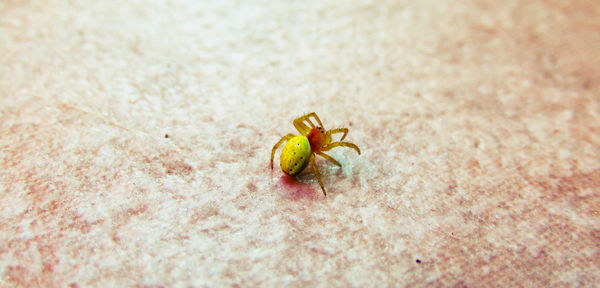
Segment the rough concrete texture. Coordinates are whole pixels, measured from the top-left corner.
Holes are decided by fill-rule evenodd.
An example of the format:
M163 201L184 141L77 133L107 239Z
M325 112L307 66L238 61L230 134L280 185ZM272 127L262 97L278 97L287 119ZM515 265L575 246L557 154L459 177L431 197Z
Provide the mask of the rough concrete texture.
M512 287L595 286L600 281L600 2L591 0L563 1L195 1L5 1L0 2L0 287L254 286L295 287L322 286L499 286ZM294 180L284 176L280 169L269 170L271 147L284 135L293 131L292 119L312 110L320 115L326 128L349 127L348 140L362 148L362 156L344 147L330 152L343 166L342 170L322 159L317 160L329 195L324 198L310 167Z

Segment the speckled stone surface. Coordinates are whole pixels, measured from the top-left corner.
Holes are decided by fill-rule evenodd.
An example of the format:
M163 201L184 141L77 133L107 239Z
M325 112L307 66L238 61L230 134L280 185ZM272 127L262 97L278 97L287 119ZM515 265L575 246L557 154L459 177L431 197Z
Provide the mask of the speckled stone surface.
M274 287L491 286L519 287L594 286L600 284L600 4L596 1L283 1L12 1L0 1L0 287L95 287L167 286L171 287L270 286ZM294 180L269 167L270 148L284 135L293 131L292 119L312 110L320 115L326 128L349 127L348 141L358 144L363 154L341 147L330 152L343 166L342 170L320 158L318 162L328 194L324 197L310 167Z

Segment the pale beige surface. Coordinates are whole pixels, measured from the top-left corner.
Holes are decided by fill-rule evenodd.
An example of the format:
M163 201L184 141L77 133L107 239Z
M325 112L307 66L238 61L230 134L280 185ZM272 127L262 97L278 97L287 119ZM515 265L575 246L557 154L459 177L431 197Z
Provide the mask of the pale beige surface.
M213 1L122 2L118 1L50 1L0 1L0 286L213 286L507 286L595 286L600 280L600 9L597 1L355 1L340 4L336 1ZM346 148L330 153L345 166L341 170L323 160L319 162L329 194L325 199L311 173L302 174L296 183L267 168L271 146L283 135L293 131L291 120L310 110L319 113L326 127L349 126L348 140L361 146L361 156Z

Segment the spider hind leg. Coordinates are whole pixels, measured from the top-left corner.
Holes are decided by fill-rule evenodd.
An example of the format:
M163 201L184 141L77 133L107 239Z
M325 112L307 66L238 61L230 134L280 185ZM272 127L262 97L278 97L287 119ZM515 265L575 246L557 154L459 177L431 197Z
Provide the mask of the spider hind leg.
M325 197L326 195L326 191L322 182L320 174L316 165L315 156L313 155L315 154L311 155L310 161L313 168L313 170L317 179L324 194Z

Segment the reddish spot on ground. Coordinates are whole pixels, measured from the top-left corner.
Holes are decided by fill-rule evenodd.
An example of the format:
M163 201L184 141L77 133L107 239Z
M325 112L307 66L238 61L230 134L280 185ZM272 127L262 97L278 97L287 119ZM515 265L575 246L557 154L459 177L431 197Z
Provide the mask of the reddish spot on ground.
M315 187L308 183L303 183L298 181L295 177L284 174L280 178L280 182L287 192L288 196L296 200L297 199L309 197L314 198L320 194L315 193ZM319 190L317 192L320 192L320 188Z
M254 183L250 182L246 184L246 188L247 188L249 192L256 192L258 188L257 187Z

